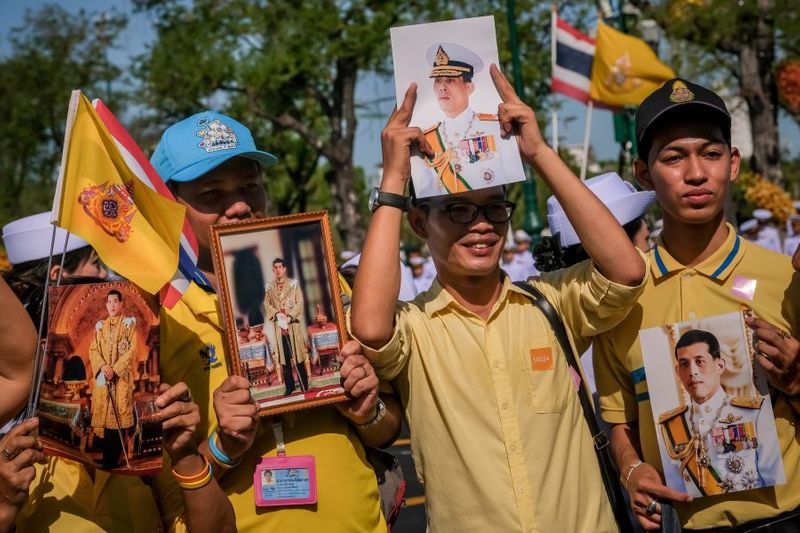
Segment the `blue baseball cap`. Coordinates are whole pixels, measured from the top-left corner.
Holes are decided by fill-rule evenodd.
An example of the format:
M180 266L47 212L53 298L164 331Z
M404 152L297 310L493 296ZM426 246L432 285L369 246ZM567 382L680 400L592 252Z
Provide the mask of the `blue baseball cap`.
M259 162L266 166L273 166L278 160L274 155L257 149L250 131L246 126L226 115L208 110L193 115L174 124L165 130L151 158L151 162L164 181L187 182L195 180L233 157L245 157Z

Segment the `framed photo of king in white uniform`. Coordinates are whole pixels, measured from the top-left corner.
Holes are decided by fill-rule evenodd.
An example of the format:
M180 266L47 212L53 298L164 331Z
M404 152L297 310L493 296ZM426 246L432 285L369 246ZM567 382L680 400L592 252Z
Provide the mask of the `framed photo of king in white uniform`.
M251 393L262 417L346 400L341 383L338 358L339 348L345 341L344 317L327 212L314 212L244 221L212 227L212 246L226 337L228 372L248 378Z
M743 319L750 310L746 310L641 330L639 335L644 361L648 395L654 419L665 481L669 487L696 497L714 496L733 492L763 488L786 483L766 376L762 368L754 362L755 338Z
M490 64L499 64L494 21L492 16L391 28L391 39L398 106L402 101L411 82L417 83L417 99L410 125L420 127L436 155L432 158L413 156L411 163L413 184L418 198L457 193L525 180L525 175L515 136L502 139L497 114L501 99L490 76Z

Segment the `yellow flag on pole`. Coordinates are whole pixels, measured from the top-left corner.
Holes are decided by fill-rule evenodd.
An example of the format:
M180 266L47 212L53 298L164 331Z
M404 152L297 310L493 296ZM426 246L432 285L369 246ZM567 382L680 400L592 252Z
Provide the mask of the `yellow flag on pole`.
M185 216L185 208L148 187L131 171L118 149L113 138L89 101L80 91L73 91L70 103L61 167L53 207L53 223L81 237L93 246L105 264L154 295L171 279L177 268L180 238Z
M668 80L676 77L675 71L661 62L647 43L643 40L618 31L600 21L598 25L595 53L592 67L590 89L590 99L610 106L639 105L643 99Z

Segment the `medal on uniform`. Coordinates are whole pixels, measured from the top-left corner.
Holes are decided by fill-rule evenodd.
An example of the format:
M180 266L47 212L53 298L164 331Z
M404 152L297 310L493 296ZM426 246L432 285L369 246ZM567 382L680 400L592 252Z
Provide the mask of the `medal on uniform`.
M741 472L744 466L744 462L742 458L734 454L726 459L726 466L729 471L735 474L737 474Z
M254 474L254 492L256 505L260 507L274 507L308 505L317 503L317 487L315 463L315 459L312 455L300 456L287 456L283 435L282 427L280 419L274 419L272 426L276 443L277 457L262 457L256 467Z

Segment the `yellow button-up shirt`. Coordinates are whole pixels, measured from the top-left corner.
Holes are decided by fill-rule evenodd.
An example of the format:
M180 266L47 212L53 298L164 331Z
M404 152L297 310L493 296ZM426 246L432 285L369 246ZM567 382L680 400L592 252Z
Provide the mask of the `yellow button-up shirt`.
M240 465L226 472L219 482L234 507L238 531L278 532L385 533L386 524L381 512L375 473L366 460L364 449L355 431L334 407L321 407L282 416L284 437L287 455L314 455L316 467L318 502L312 506L257 508L254 499L253 476L256 463L261 456L276 456L275 442L270 423L262 423L252 448L242 457ZM193 283L182 299L172 310L161 309L161 380L168 383L186 382L191 389L194 400L200 407L201 421L200 433L206 437L217 423L212 400L213 392L228 375L219 307L216 295L204 291ZM166 467L157 480L162 511L167 521L174 521L182 512L182 499L180 490Z
M60 531L72 533L97 533L111 531L123 533L150 533L163 530L161 519L152 491L140 478L133 476L112 475L96 469L93 480L82 464L63 458L50 458L46 465L36 465L36 477L31 486L28 502L18 515L16 523L18 531L35 533L49 531Z
M501 294L485 321L456 302L437 282L412 302L399 304L393 338L380 350L367 350L380 377L395 380L411 431L412 450L418 475L424 481L430 532L593 532L616 531L615 521L605 493L593 446L567 362L546 320L523 291L504 277ZM587 348L589 337L616 325L626 314L641 290L611 283L586 262L571 268L529 280L542 291L561 315L578 354Z
M638 336L640 330L688 320L738 311L744 306L752 307L756 315L797 337L800 332L800 274L793 272L789 257L768 250L739 237L731 225L726 242L705 261L694 267L686 267L671 256L660 241L649 254L652 274L640 299L626 319L611 331L596 338L593 346L595 374L603 419L611 423L637 422L644 461L663 471ZM691 504L679 504L677 508L684 527L694 529L732 526L751 521L771 517L800 506L800 444L797 431L799 417L783 394L778 396L773 410L787 484L774 487L695 499ZM757 282L752 301L743 298L731 291L736 277Z

